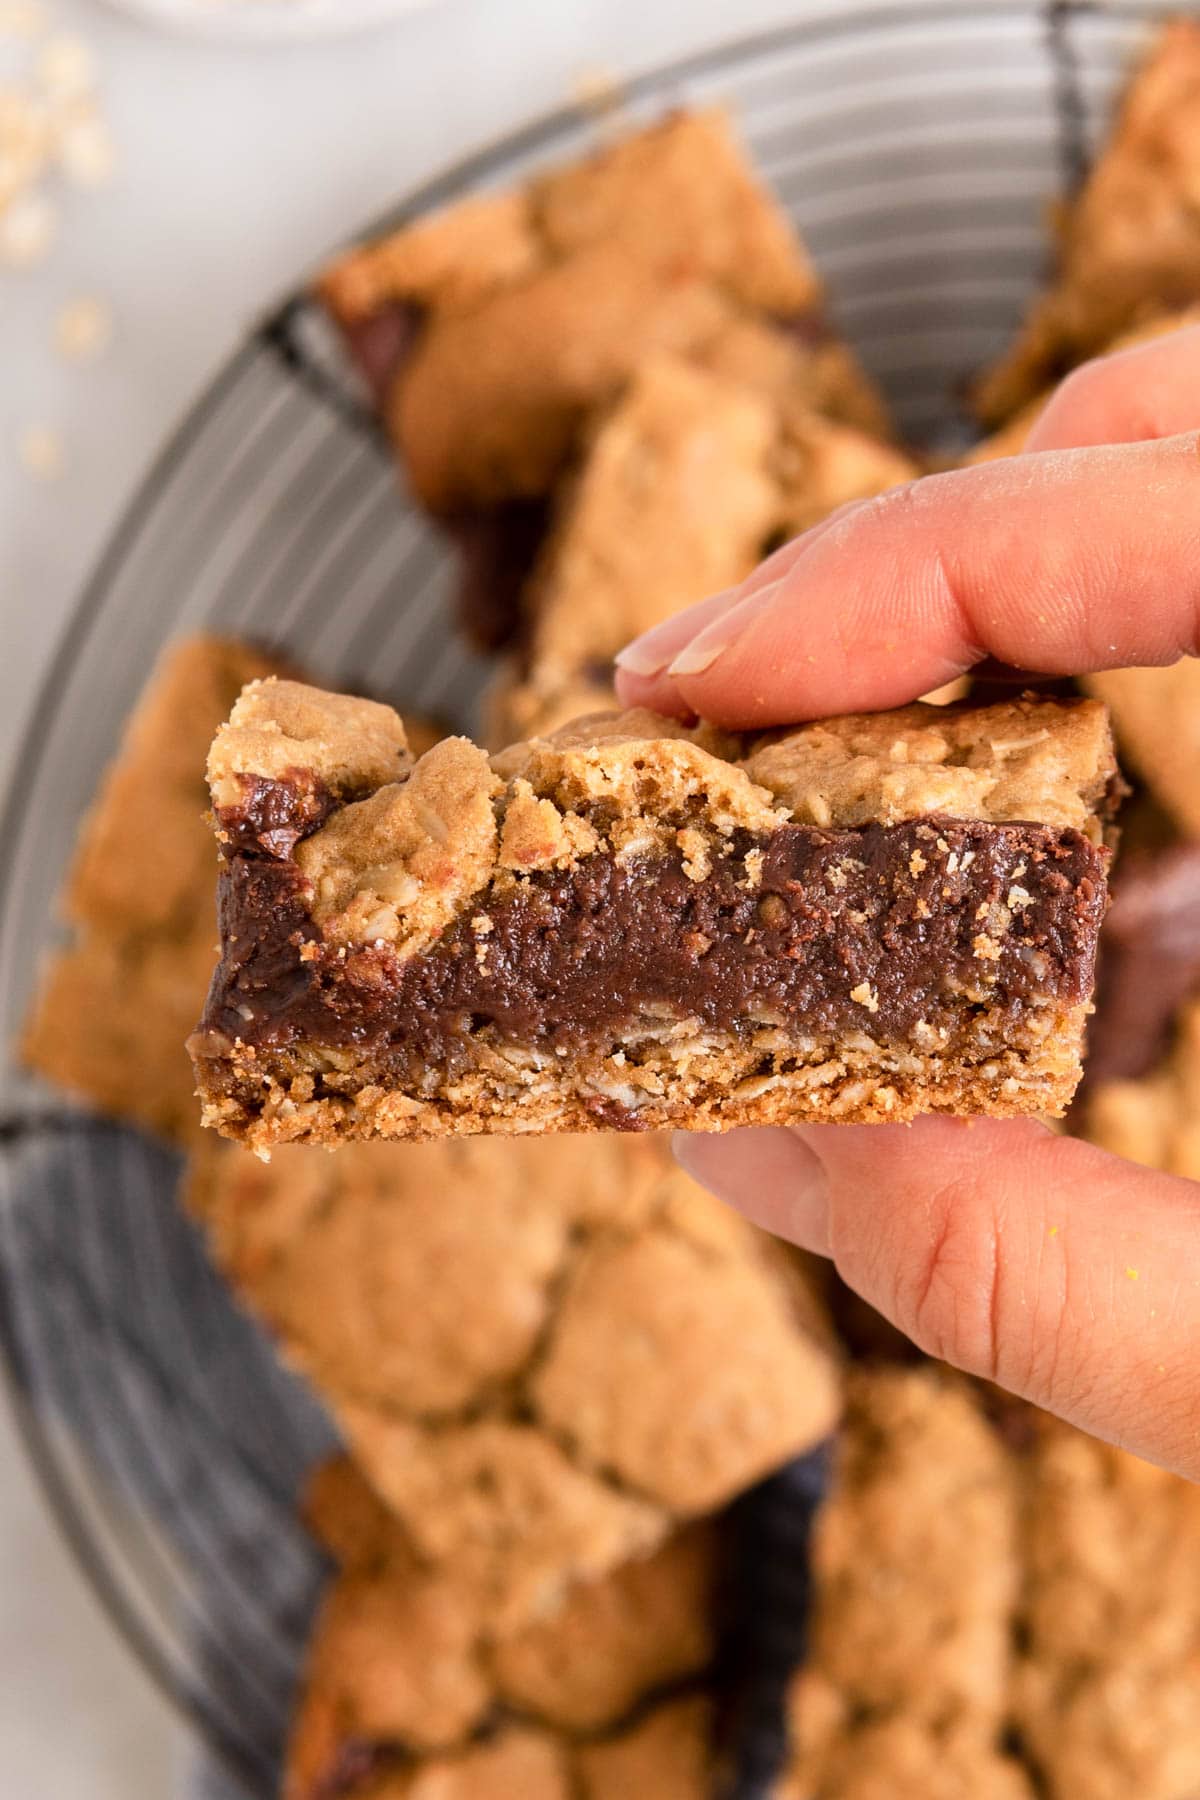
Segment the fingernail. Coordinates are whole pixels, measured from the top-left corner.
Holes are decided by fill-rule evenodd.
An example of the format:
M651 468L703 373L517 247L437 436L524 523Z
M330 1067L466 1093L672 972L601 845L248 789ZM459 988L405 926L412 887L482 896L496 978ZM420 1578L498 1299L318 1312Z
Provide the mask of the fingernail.
M695 629L702 629L712 621L714 615L733 601L739 590L732 588L723 590L644 633L622 649L613 660L617 667L633 675L648 678L658 675L666 669L687 639L687 619L690 614L701 613Z
M764 1128L723 1133L675 1133L672 1146L677 1162L693 1179L759 1226L817 1255L828 1256L831 1252L830 1198L828 1179L818 1155L796 1135L784 1128Z
M672 677L700 675L711 668L715 662L739 641L758 614L768 606L785 578L782 577L757 589L692 638L667 666L666 672Z

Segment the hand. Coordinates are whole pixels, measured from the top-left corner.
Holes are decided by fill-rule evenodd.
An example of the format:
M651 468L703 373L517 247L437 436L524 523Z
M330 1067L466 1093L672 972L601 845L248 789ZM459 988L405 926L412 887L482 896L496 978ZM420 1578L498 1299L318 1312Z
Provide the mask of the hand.
M1090 364L1069 379L1045 408L1024 456L932 478L843 510L772 557L739 588L702 602L636 641L619 659L622 701L746 728L905 703L991 657L1021 669L1060 676L1125 665L1165 664L1200 648L1200 328ZM828 1126L678 1136L675 1153L694 1176L766 1228L834 1260L844 1280L931 1354L992 1380L1102 1436L1200 1478L1200 1185L1139 1168L1031 1122L926 1118L909 1126Z

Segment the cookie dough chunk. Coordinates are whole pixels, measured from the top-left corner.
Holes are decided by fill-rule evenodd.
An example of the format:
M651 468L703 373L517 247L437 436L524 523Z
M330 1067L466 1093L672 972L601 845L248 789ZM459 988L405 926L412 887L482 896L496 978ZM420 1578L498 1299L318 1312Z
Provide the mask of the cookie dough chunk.
M789 1800L973 1800L982 1795L1007 1800L1031 1793L1019 1769L1000 1751L1010 1695L1013 1623L1019 1594L1018 1485L1014 1461L967 1385L928 1366L864 1370L852 1380L833 1489L817 1519L812 1571L814 1591L810 1657L791 1694L792 1762L780 1792Z
M422 1561L470 1584L478 1610L497 1631L560 1617L572 1589L662 1544L674 1525L720 1505L830 1432L837 1416L840 1387L815 1300L774 1246L688 1181L656 1138L455 1139L425 1145L351 1144L335 1158L285 1146L267 1163L224 1145L195 1160L187 1196L223 1272L329 1404L373 1490L401 1520ZM551 1660L531 1642L505 1677L528 1697L553 1685ZM370 1510L338 1505L339 1532L370 1543L378 1528ZM649 1615L660 1571L644 1566L650 1588L629 1606Z
M979 413L988 423L1000 423L1082 361L1096 354L1143 315L1193 303L1200 288L1200 210L1196 207L1200 161L1200 24L1180 18L1167 26L1127 92L1111 135L1079 197L1069 205L1061 219L1058 276L1048 293L1036 302L1015 345L979 386L976 398Z
M504 1639L492 1634L472 1588L455 1572L433 1573L417 1564L401 1526L380 1509L352 1464L342 1459L318 1471L306 1510L324 1540L343 1561L316 1618L300 1705L290 1734L286 1800L311 1800L334 1791L376 1793L369 1781L386 1777L399 1783L459 1766L446 1753L456 1751L501 1711L522 1721L519 1735L565 1756L565 1735L615 1730L654 1694L705 1673L713 1657L717 1535L710 1525L693 1527L667 1542L656 1554L577 1589L559 1612ZM535 1790L501 1789L506 1799ZM491 1763L469 1764L481 1776Z
M1200 659L1188 657L1163 668L1132 668L1099 672L1083 678L1084 689L1108 706L1121 753L1186 838L1200 837Z
M522 600L521 659L525 670L522 691L508 703L509 741L551 729L577 715L614 705L611 660L625 642L683 609L696 598L734 585L746 577L769 550L849 500L867 497L915 476L915 465L889 446L804 408L783 411L746 383L661 357L641 369L617 404L597 427L576 480L569 488Z
M776 1800L1034 1800L1035 1791L1025 1767L995 1744L982 1738L967 1721L938 1732L909 1718L895 1717L865 1725L833 1749L816 1785L809 1771L789 1772L776 1790Z
M732 355L727 339L745 325L768 333L771 348L754 359L785 392L818 395L822 408L874 430L883 420L878 398L849 355L819 323L820 288L802 245L749 166L724 113L716 111L680 112L600 149L582 161L536 178L520 194L471 199L341 259L325 274L319 290L367 377L419 498L443 516L550 489L589 410L611 399L646 356L668 350L702 360Z
M653 1796L653 1800L709 1800L714 1790L713 1708L705 1697L689 1697L658 1708L648 1718L616 1737L581 1749L578 1756L579 1800L633 1800Z
M902 1120L921 1113L1060 1113L1075 1088L1106 884L1101 822L1116 776L1105 712L1097 703L1024 700L984 708L923 707L823 722L764 739L725 738L641 712L595 719L489 759L465 739L446 740L412 766L396 716L285 682L249 686L214 743L208 766L223 860L221 960L192 1049L208 1124L253 1147L357 1138L827 1120Z
M1024 1627L1028 1647L1018 1692L1018 1726L1050 1800L1178 1800L1200 1789L1200 1709L1197 1705L1197 1672L1200 1656L1200 1489L1123 1452L1047 1421L1033 1456L1026 1529L1028 1566Z
M203 768L210 739L244 684L280 666L247 645L205 636L182 640L164 653L126 727L122 743L85 819L61 903L71 939L47 964L21 1040L20 1054L28 1067L108 1114L180 1141L195 1139L201 1129L194 1079L184 1045L208 986L216 934L215 871Z

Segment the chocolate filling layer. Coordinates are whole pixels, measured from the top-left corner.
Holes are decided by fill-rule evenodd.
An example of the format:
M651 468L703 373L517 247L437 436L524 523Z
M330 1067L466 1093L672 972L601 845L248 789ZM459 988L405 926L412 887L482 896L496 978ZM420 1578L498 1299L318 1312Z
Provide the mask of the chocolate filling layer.
M384 1059L399 1080L428 1067L452 1071L472 1064L479 1040L571 1054L608 1048L626 1036L691 1017L714 1031L745 1035L775 1020L791 1033L830 1037L866 1031L877 1042L904 1043L923 1025L943 1034L925 1047L953 1054L983 1006L1001 1029L1035 1001L1080 1004L1091 990L1096 940L1105 902L1105 855L1078 832L1028 823L989 824L936 818L838 831L789 824L760 839L738 833L704 880L690 879L677 853L623 863L601 851L562 871L538 872L475 899L430 950L403 959L382 943L345 950L324 943L309 913L305 885L295 864L272 855L235 854L223 873L220 911L224 952L203 1022L212 1054L233 1038L268 1052L315 1044ZM483 912L491 924L481 935L474 923Z

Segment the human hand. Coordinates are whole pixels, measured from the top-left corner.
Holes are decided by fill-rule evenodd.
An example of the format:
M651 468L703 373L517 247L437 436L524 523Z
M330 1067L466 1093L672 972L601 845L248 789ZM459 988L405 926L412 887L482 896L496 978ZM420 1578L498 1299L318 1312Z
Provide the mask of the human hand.
M845 509L775 554L740 587L702 602L639 639L618 658L622 701L751 729L904 703L989 659L1047 676L1170 662L1200 650L1200 332L1193 329L1088 365L1069 379L1045 408L1023 456L928 479ZM764 1227L834 1261L846 1282L931 1354L999 1383L1090 1431L1200 1478L1200 1185L1136 1167L1033 1122L928 1118L909 1126L834 1126L678 1135L675 1152L691 1174Z

